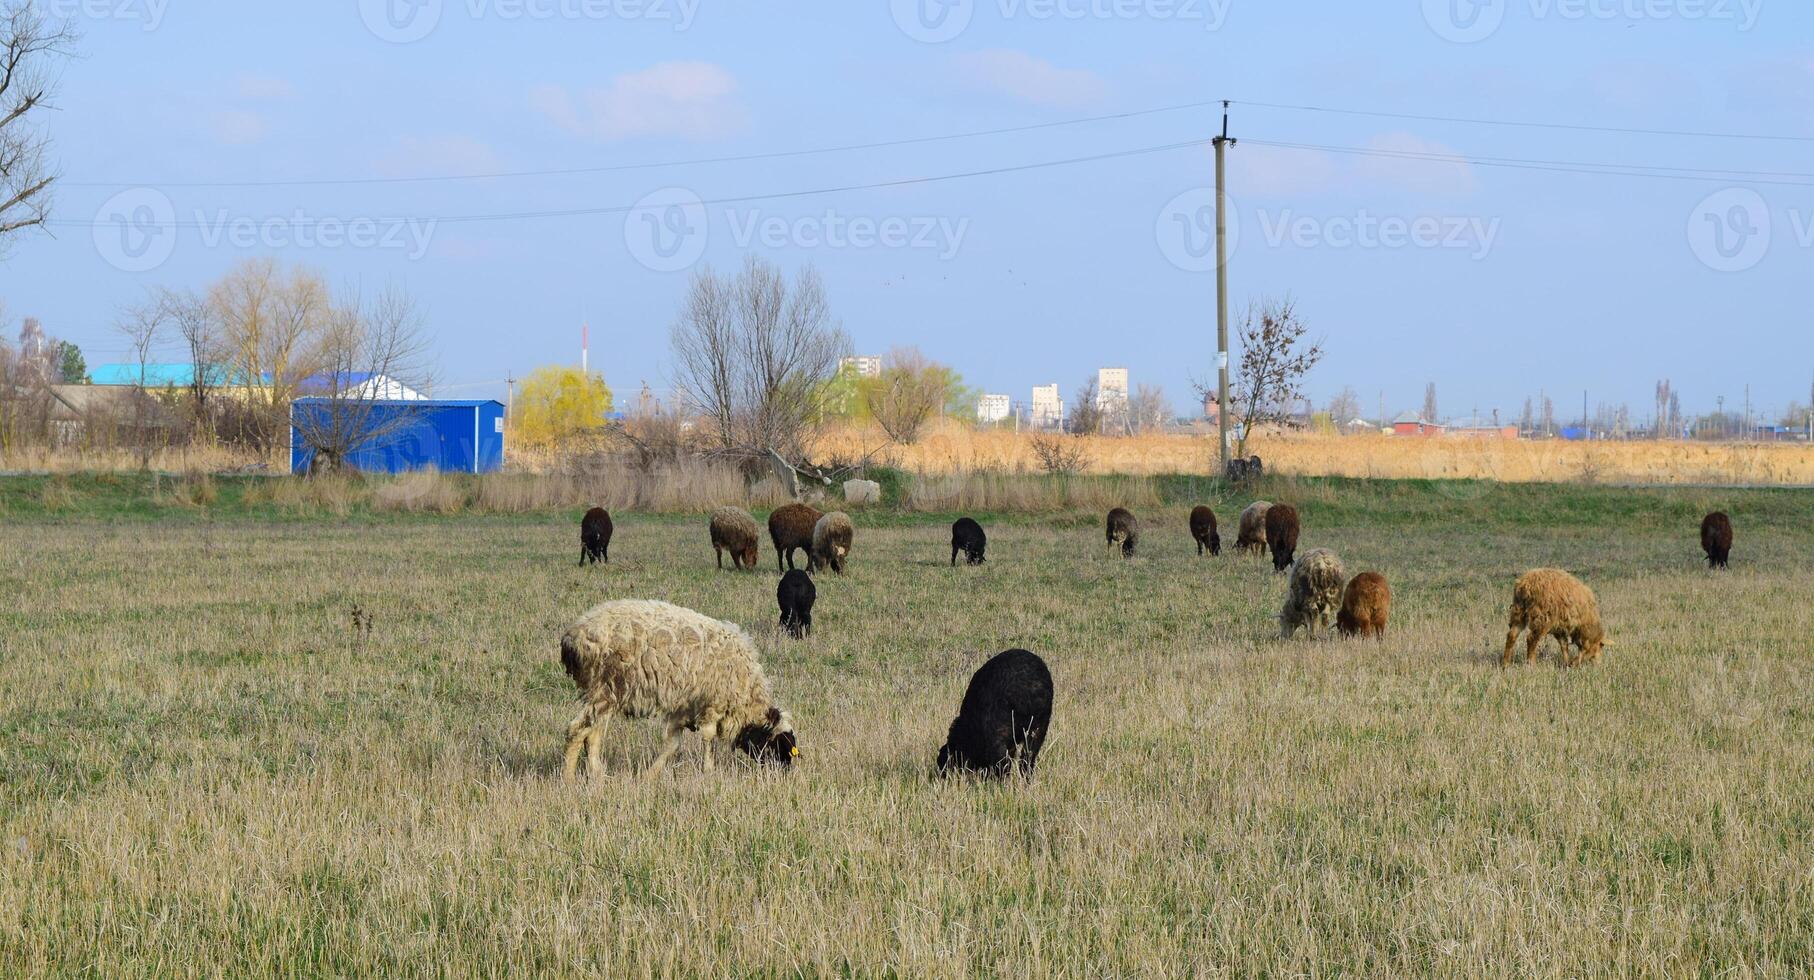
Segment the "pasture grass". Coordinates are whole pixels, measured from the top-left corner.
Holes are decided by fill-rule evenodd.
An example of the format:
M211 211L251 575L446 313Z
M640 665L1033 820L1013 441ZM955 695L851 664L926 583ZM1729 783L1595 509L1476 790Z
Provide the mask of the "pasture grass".
M1215 500L1227 544L1242 500L1209 485L1159 483L1135 561L1110 559L1094 514L991 520L988 564L948 568L948 516L863 512L849 575L820 578L815 637L796 644L774 634L774 557L764 542L760 575L715 570L703 518L619 513L610 566L579 569L575 510L493 515L298 510L254 499L230 478L186 492L69 476L0 488L0 975L1073 975L1805 975L1814 968L1814 705L1805 563L1814 546L1814 493L1277 480L1260 491L1303 511L1303 547L1334 547L1350 571L1382 570L1396 592L1391 631L1383 643L1275 639L1284 584L1261 559L1197 559L1185 528L1189 493ZM651 785L630 778L660 742L656 724L617 722L607 742L608 777L569 787L557 774L573 693L557 662L557 634L593 603L618 596L663 598L749 627L801 732L802 764L787 776L758 773L742 760L707 777L690 740L667 777ZM1058 692L1052 734L1031 785L934 780L930 763L972 670L1010 645L1036 650L1052 665ZM1568 567L1597 589L1615 646L1592 668L1497 667L1512 577L1540 564ZM1731 573L1705 571L1695 537L1700 512L1719 505L1738 527Z

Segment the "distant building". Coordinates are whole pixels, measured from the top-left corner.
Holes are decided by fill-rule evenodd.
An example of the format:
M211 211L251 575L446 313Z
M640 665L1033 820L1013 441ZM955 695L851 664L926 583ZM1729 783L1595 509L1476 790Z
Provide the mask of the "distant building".
M1119 413L1124 416L1128 408L1129 394L1129 371L1125 368L1103 368L1098 371L1097 388L1097 408L1107 414Z
M1440 423L1425 420L1420 414L1413 412L1405 412L1392 421L1392 431L1394 435L1405 436L1439 436L1443 434L1446 427Z
M878 378L882 372L882 360L881 356L860 355L841 359L839 368L841 372L848 369L853 369L859 378Z
M1442 435L1453 437L1495 439L1509 439L1514 440L1518 438L1518 430L1516 425L1504 425L1496 423L1492 419L1476 417L1462 420L1454 420L1442 427Z
M1006 420L1011 413L1012 405L1010 396L1005 394L984 394L979 399L976 411L978 423L986 425L993 424Z
M1064 403L1057 383L1033 387L1032 392L1030 423L1035 428L1057 428L1061 426L1064 418Z

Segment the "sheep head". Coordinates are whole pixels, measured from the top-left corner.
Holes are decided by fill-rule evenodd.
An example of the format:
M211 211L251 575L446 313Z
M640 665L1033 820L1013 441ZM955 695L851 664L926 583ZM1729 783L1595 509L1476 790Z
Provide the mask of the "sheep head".
M1603 647L1610 645L1610 641L1606 638L1603 626L1598 623L1591 623L1581 627L1578 631L1575 639L1581 650L1581 656L1583 660L1592 661L1598 658Z
M734 744L736 748L744 751L759 764L777 766L783 769L789 768L799 754L791 716L777 708L770 707L762 721L746 725L737 735Z

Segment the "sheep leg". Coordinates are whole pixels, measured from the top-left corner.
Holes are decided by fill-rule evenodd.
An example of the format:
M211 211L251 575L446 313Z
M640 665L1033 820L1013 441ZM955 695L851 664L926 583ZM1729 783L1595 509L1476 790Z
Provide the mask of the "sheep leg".
M704 722L699 726L698 731L703 743L704 753L704 770L709 773L715 770L715 760L719 730L717 719L712 719Z
M585 740L586 750L586 762L588 778L595 778L604 772L601 753L603 741L610 719L609 715L600 714L595 716L596 720L590 727Z
M586 704L569 724L564 762L564 779L570 782L575 779L578 762L591 728L591 707Z
M723 567L722 563L723 555L723 549L715 545L714 547L717 563L717 569L721 571Z
M662 749L643 774L644 780L653 780L659 777L664 768L678 750L685 726L675 722L669 722L665 742Z

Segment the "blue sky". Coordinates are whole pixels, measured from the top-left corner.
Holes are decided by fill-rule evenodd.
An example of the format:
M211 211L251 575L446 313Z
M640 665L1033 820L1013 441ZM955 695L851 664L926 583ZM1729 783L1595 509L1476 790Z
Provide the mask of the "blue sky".
M1289 294L1329 348L1309 387L1318 400L1352 384L1367 410L1415 407L1434 380L1445 415L1517 410L1541 389L1570 417L1582 400L1628 403L1645 418L1656 379L1671 377L1691 412L1744 398L1770 411L1808 395L1814 360L1805 283L1814 257L1814 178L1667 180L1428 160L1428 155L1804 174L1814 172L1814 142L1540 129L1261 108L1245 102L1594 126L1814 137L1814 10L1786 0L1389 0L1362 4L1217 0L882 0L785 4L699 0L352 0L284 5L202 0L41 0L79 20L83 56L66 66L52 132L64 175L52 236L28 236L0 267L0 301L89 350L91 363L123 358L109 322L148 286L201 287L244 258L269 254L315 267L346 288L407 287L429 318L449 396L501 395L505 375L576 358L581 317L591 322L594 364L620 392L667 387L667 334L695 260L725 270L754 250L790 268L815 263L860 352L912 343L983 388L1027 399L1032 385L1058 381L1067 394L1098 366L1118 364L1187 405L1189 380L1213 375L1214 282L1188 248L1212 161L1202 145L934 183L617 213L635 203L709 202L1069 160L1203 139L1218 125L1210 107L879 149L601 172L595 168L737 156L1015 127L1234 98L1231 188L1239 240L1230 268L1232 305ZM590 168L590 173L432 182L196 186ZM124 253L114 215L137 213L172 246ZM327 243L295 240L319 221L338 230Z

